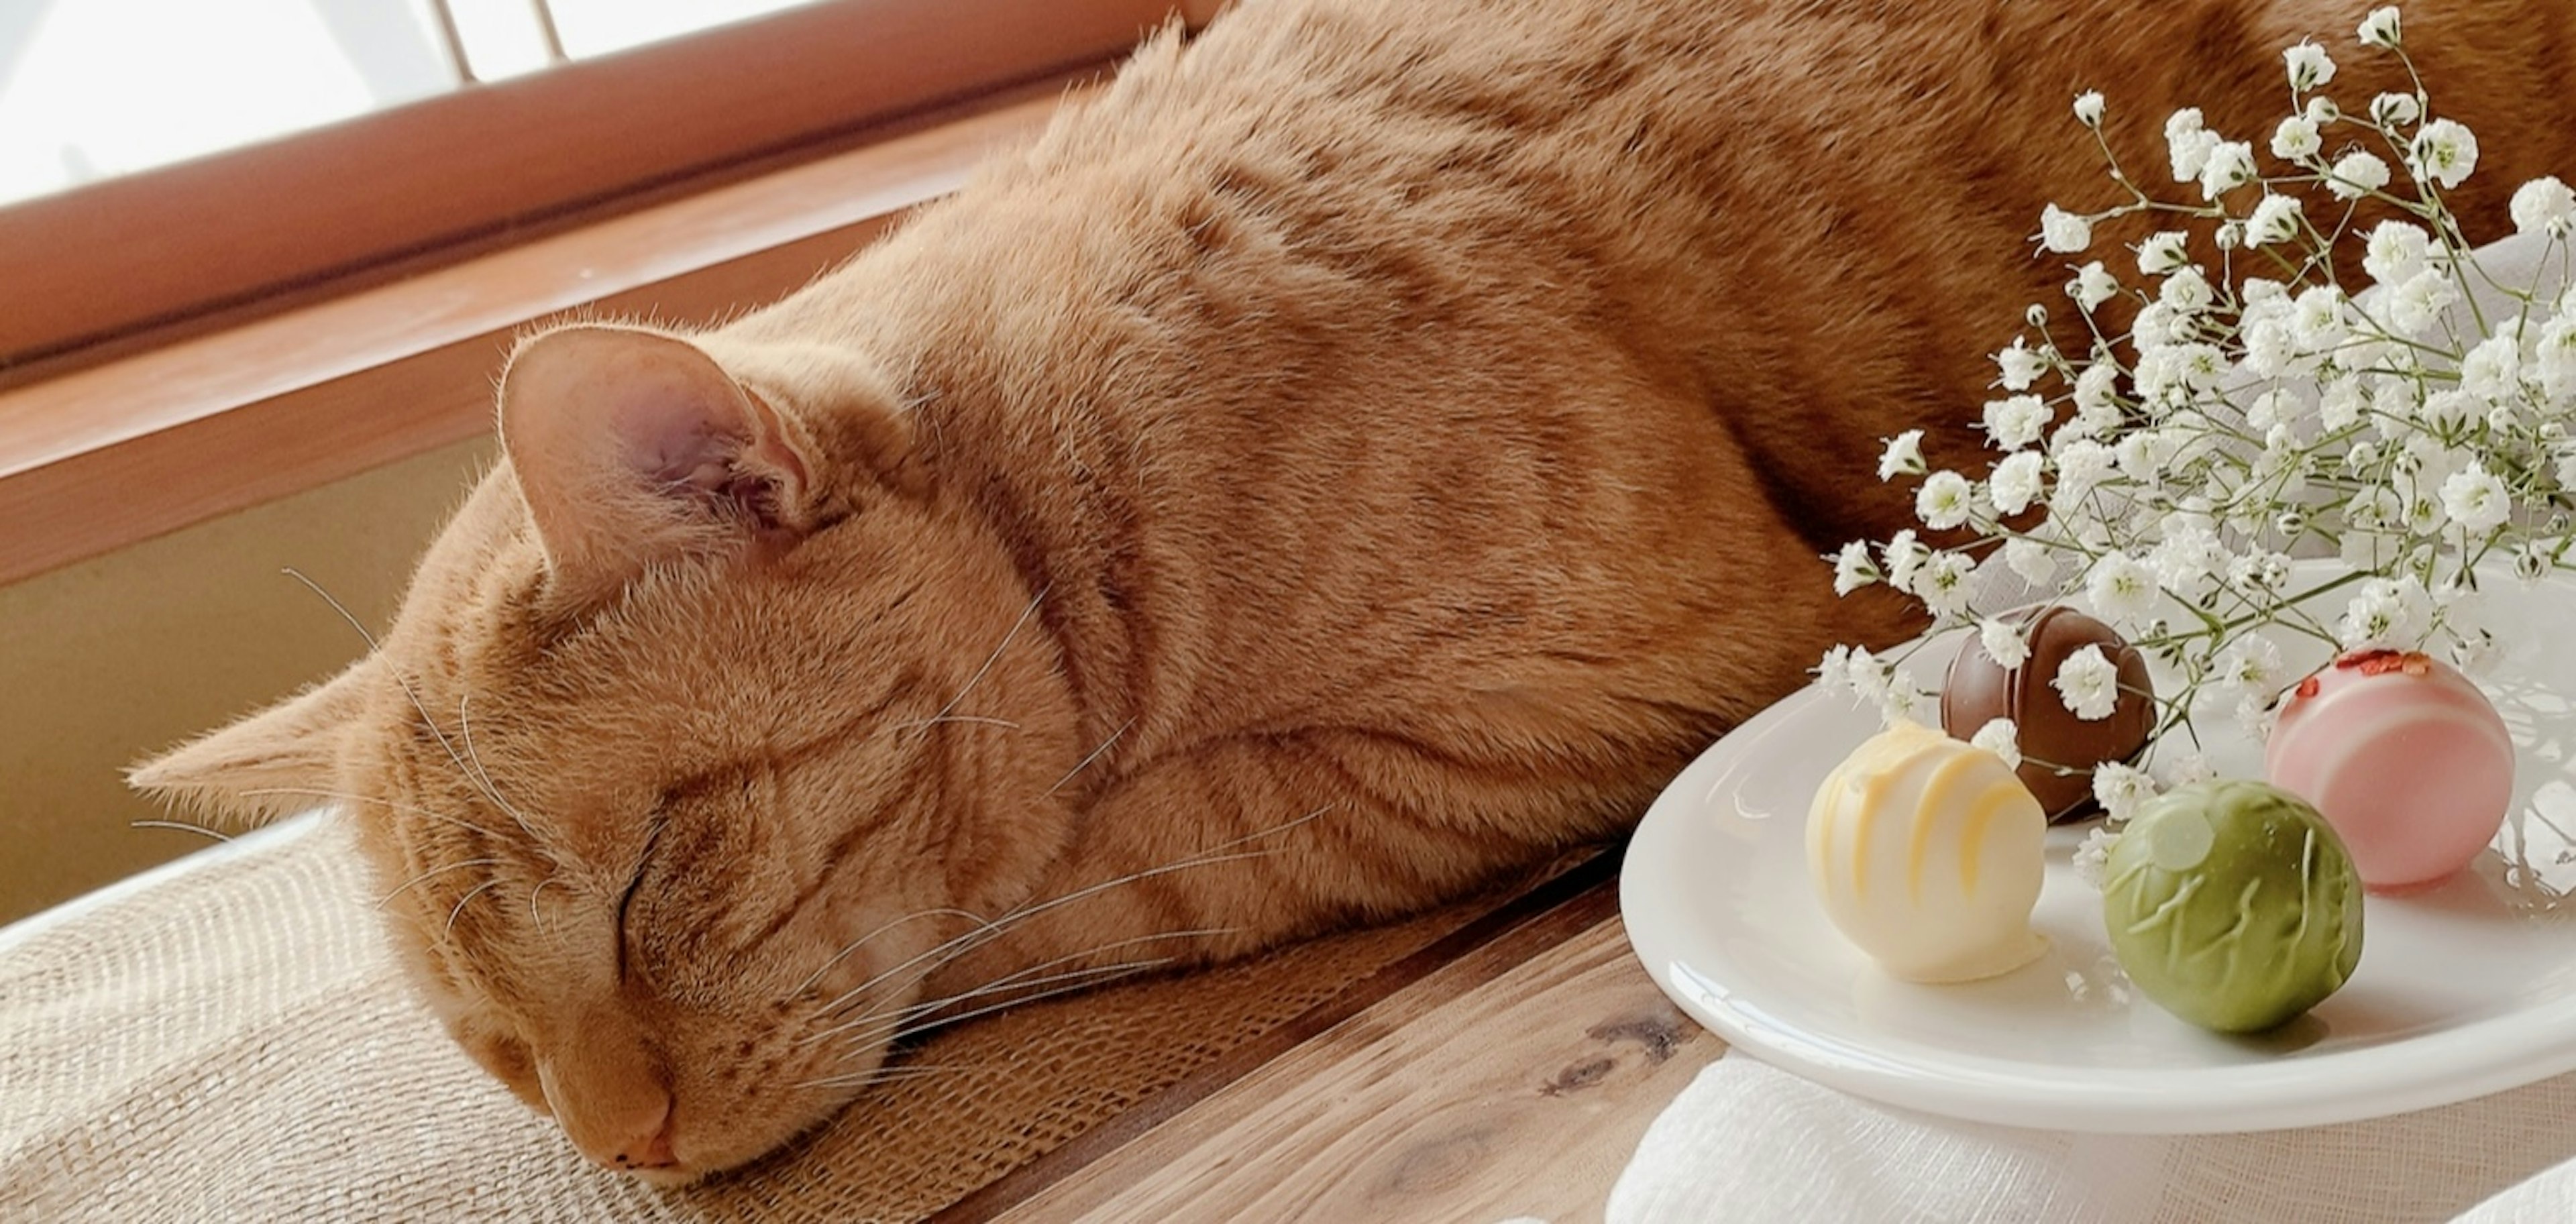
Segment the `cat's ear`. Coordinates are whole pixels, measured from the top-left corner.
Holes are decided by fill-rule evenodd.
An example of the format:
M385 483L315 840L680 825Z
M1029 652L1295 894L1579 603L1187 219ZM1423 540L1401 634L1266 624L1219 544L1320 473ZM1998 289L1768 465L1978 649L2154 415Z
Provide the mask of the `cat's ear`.
M804 426L737 381L697 346L679 338L632 328L579 326L537 335L515 351L502 381L499 418L503 443L557 584L577 602L610 594L658 560L790 538L818 527L837 510L823 478L823 458Z
M370 655L329 681L130 769L126 779L137 789L171 804L247 823L320 806L335 787L340 746L363 713L378 664Z

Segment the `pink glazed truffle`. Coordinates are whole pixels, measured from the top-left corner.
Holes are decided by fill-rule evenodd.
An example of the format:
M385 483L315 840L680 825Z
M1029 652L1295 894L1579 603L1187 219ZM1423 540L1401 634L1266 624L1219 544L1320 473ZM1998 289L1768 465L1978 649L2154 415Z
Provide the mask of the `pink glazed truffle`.
M2313 803L2345 843L2364 888L2379 893L2404 892L2437 884L2468 864L2494 839L2511 804L2515 753L2508 730L2494 707L2472 682L2451 667L2424 654L2381 650L2351 653L2300 684L2283 708L2267 747L2266 764L2271 783Z

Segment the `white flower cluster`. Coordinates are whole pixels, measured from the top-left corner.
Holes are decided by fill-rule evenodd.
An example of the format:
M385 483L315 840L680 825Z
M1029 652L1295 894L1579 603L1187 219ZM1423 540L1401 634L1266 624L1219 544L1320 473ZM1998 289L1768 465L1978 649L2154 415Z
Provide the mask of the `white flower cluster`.
M1838 593L1885 583L1922 604L1940 631L1973 631L1973 648L2012 668L2029 655L2013 623L1974 616L1969 601L1981 566L1997 563L2037 590L2082 603L2183 681L2160 700L2155 771L2167 785L2204 775L2188 714L2214 698L2257 735L2290 676L2270 635L2307 635L2337 648L2443 649L2473 668L2491 644L2472 617L2481 574L2508 570L2531 582L2567 565L2576 475L2576 294L2497 282L2474 258L2442 195L2476 173L2480 149L2469 128L2436 114L2426 94L2380 94L2358 115L2318 91L2337 76L2326 48L2304 41L2283 56L2295 111L2263 139L2232 140L2186 109L2164 124L2168 171L2195 199L2158 202L2121 171L2102 133L2103 95L2082 93L2073 106L2130 199L2089 212L2048 204L2036 240L2044 250L2081 257L2105 223L2138 216L2171 220L2123 257L2072 265L2067 291L2090 351L2067 354L2051 342L2044 308L2030 310L2031 331L1994 355L1999 394L1983 407L1983 433L1999 456L1984 475L1926 468L1920 430L1888 442L1878 476L1915 482L1919 527L1832 554ZM1877 703L1890 718L1916 716L1931 700L1895 653L1836 647L1817 669L1823 683ZM2512 193L2513 226L2551 244L2539 266L2563 265L2576 229L2576 191L2547 177ZM2077 718L2109 717L2118 699L2116 669L2097 647L2065 660L2050 685ZM2096 770L2096 793L2116 819L2156 789L2160 777L2126 764ZM2384 7L2360 24L2361 43L2404 58L2398 13ZM2343 572L2315 583L2295 580L2292 557L2338 556ZM1981 730L1976 741L2018 761L2011 725ZM2389 217L2362 231L2353 220L2365 204Z

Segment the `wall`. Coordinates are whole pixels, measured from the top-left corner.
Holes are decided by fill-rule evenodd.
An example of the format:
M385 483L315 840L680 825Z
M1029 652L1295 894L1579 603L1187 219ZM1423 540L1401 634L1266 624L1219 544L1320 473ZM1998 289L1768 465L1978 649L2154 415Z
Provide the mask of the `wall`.
M126 790L120 771L139 759L326 677L364 650L361 639L324 601L282 571L293 566L338 598L373 632L389 621L417 555L493 452L485 441L431 453L0 588L0 923L209 844L196 832L134 827L134 821L180 819Z

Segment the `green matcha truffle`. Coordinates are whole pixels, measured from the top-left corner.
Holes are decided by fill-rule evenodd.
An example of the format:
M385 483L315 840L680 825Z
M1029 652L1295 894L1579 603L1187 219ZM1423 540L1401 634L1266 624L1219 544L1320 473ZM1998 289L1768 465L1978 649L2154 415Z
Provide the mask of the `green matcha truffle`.
M2225 780L2185 786L2143 804L2111 847L2103 870L2104 915L2113 950L2131 980L2152 1000L2185 1020L2216 1031L2245 1033L2271 1029L2312 1008L2346 983L2360 958L2363 934L2361 885L2346 849L2315 808L2286 791L2255 781Z

